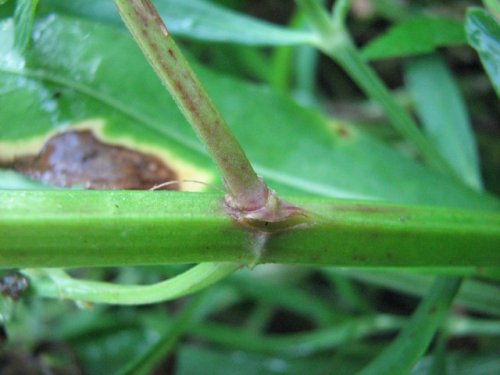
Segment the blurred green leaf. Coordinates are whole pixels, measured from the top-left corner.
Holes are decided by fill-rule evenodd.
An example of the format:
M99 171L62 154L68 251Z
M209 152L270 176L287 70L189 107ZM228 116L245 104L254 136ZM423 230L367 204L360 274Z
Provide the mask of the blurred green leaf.
M321 357L302 359L273 356L266 356L247 353L240 351L224 351L192 346L182 346L177 357L176 375L201 374L205 374L232 375L236 374L245 375L264 375L281 374L296 375L308 374L312 375L317 374L322 374L331 370L331 359Z
M382 270L369 270L346 268L329 268L324 271L328 273L343 275L358 281L365 283L416 296L424 296L428 291L434 278L432 274L424 275L406 271ZM455 304L475 312L497 316L500 316L500 287L493 283L467 279L464 282L455 300ZM453 275L451 269L449 275Z
M362 50L362 56L368 60L373 60L407 56L423 54L433 52L439 47L460 45L466 43L465 34L463 28L463 22L454 19L439 17L420 16L415 18L400 22L390 27L388 31L369 42Z
M406 82L426 134L439 152L466 184L477 190L481 190L482 186L479 168L478 152L467 109L465 103L451 72L438 54L413 59L406 66Z
M17 0L16 7L14 15L15 31L15 47L22 52L27 48L30 42L31 38L31 33L35 14L36 10L39 0Z
M134 358L138 358L143 355L145 351L159 339L159 333L147 330L142 327L109 326L109 327L101 327L102 331L95 331L87 336L78 336L72 343L75 350L85 370L85 373L92 374L114 374L124 366L122 365L128 363Z
M309 31L289 29L246 16L206 0L166 0L162 1L152 1L166 24L167 28L172 34L192 39L236 43L250 45L281 45L310 44L315 42L315 35ZM101 21L108 22L122 26L123 25L112 2L99 0L88 0L84 2L61 0L45 0L46 9Z
M500 25L496 19L483 9L472 8L468 10L465 27L466 30L468 43L476 50L495 90L500 98Z
M446 365L448 369L452 369L452 371L447 374L460 375L478 375L495 374L500 373L500 359L497 353L491 352L476 354L478 353L471 354L462 352L454 353L447 353L446 360ZM422 358L412 371L410 375L431 375L432 362L432 358L428 356Z
M203 299L207 294L198 294L183 307L176 315L168 330L164 331L159 339L152 345L140 356L131 361L119 371L119 375L146 375L151 373L161 360L166 358L174 349L177 343L188 327L194 322L202 304Z
M169 162L185 164L204 172L197 179L214 182L216 172L203 148L129 36L114 29L98 24L57 16L50 16L37 24L35 42L24 62L8 44L12 34L9 23L3 24L0 36L0 104L8 110L0 112L0 141L6 144L64 129L74 124L92 126L111 139L132 140L135 145L169 151ZM299 107L284 96L277 95L268 89L225 77L197 66L202 82L243 145L257 170L273 187L283 193L303 193L339 197L359 197L448 206L494 209L499 203L494 199L475 193L455 182L428 170L346 124L327 120L315 112Z

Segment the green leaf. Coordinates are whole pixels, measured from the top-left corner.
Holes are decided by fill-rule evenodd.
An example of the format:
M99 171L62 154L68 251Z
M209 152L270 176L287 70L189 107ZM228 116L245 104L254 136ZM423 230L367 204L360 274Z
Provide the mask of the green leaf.
M19 49L22 52L27 48L31 39L31 33L35 14L38 3L38 0L17 0L16 8L14 13L15 33L15 47Z
M498 96L500 97L500 25L496 19L483 9L473 8L468 10L465 27L467 35L468 42L477 52L493 86Z
M152 1L161 15L168 29L172 34L197 40L227 42L250 45L281 45L310 44L315 42L316 38L314 34L309 31L289 29L243 15L206 0L166 0L162 1ZM47 0L47 9L111 23L122 26L123 24L117 13L116 9L111 1L89 0L84 2L61 0Z
M482 186L480 174L477 148L468 113L465 103L452 74L442 59L437 55L430 55L411 60L406 67L406 81L415 105L417 113L421 119L425 133L440 153L467 185L477 190L481 190Z
M362 50L362 54L365 59L372 60L407 56L423 54L433 52L439 47L460 45L466 43L465 35L462 21L441 17L420 16L391 26L388 31L368 43Z
M13 32L8 24L3 24L0 35L0 104L9 110L0 112L0 154L10 149L19 150L19 144L28 138L46 138L48 133L74 126L93 128L103 139L157 153L183 177L212 183L217 181L216 171L190 128L128 35L115 29L98 24L57 16L50 16L36 24L36 40L28 55L26 65L7 44ZM275 94L271 90L220 75L197 66L201 81L242 144L257 171L270 185L281 193L312 194L333 197L357 197L450 206L491 209L498 205L496 200L476 193L445 177L430 171L344 123L329 121L315 112L299 107L284 96ZM15 108L25 108L21 114ZM26 122L26 117L37 121Z

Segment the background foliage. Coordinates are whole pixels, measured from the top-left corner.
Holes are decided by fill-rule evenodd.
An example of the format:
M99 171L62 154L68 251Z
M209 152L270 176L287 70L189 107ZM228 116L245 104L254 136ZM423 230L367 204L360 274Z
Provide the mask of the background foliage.
M447 176L423 164L416 150L391 127L378 104L367 100L345 72L316 50L319 40L293 2L167 0L155 2L167 25L189 57L204 86L242 144L257 172L279 193L374 200L496 211L500 189L498 104L500 27L496 18L473 2L437 2L355 1L347 23L364 59L373 65L401 105L417 117L426 136L457 176ZM221 373L261 374L354 373L372 360L408 320L420 297L428 292L434 275L468 276L431 347L412 369L413 374L486 374L500 372L499 347L499 269L456 268L452 269L365 269L270 265L242 271L192 299L145 307L82 306L68 302L47 301L28 295L18 302L2 297L0 313L9 339L2 347L2 371L23 366L58 374ZM0 7L0 163L1 188L50 188L48 179L37 182L22 176L16 160L39 152L44 142L56 133L71 129L90 130L103 142L155 155L180 177L220 184L212 162L122 25L111 1L72 2L55 0L27 1L8 1ZM150 283L178 273L183 265L126 268L74 270L76 275L129 283ZM183 184L181 190L206 189L197 185ZM394 353L393 359L404 358L404 354Z

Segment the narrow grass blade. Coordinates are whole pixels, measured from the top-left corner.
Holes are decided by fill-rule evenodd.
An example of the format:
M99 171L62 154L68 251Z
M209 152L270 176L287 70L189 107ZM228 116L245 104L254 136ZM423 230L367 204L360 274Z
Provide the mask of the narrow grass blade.
M446 314L461 284L461 278L439 277L433 284L430 291L421 303L412 317L394 341L371 363L360 372L359 375L404 375L409 373L420 357L424 354Z

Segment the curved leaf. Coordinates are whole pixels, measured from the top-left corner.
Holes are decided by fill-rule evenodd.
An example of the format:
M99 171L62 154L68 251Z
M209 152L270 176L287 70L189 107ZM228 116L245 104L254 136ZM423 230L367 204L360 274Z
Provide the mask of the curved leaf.
M191 172L191 178L209 182L217 179L215 169L190 128L128 35L103 25L50 15L36 24L35 31L36 38L24 64L7 44L13 29L7 24L0 25L0 99L2 107L10 109L0 111L0 154L31 138L33 142L49 133L72 126L89 127L111 142L139 147L160 156L182 176L185 167ZM277 95L266 88L231 79L198 67L200 79L241 142L257 171L280 193L303 193L337 197L360 197L429 204L494 209L499 204L493 199L476 193L422 167L348 125L329 121L316 113L298 106L286 97ZM26 117L38 120L33 128L25 121ZM15 107L26 108L22 113L16 112Z

